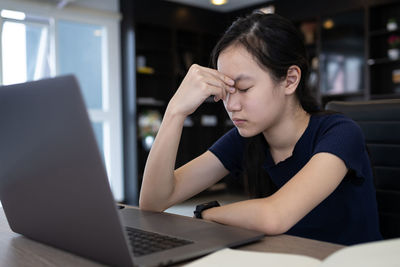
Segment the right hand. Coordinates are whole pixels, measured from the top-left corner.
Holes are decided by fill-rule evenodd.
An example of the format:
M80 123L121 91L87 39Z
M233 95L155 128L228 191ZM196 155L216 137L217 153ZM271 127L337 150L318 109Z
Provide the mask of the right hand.
M193 64L190 68L175 94L170 101L168 108L173 110L177 114L183 115L185 117L193 113L208 97L213 95L216 102L226 98L227 93L234 93L235 89L233 86L235 82L229 77L214 69L203 67L196 64Z

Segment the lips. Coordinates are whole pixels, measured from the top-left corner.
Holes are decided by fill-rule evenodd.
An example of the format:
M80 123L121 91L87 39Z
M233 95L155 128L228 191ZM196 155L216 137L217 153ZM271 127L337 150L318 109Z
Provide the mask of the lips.
M232 118L233 123L237 126L239 126L243 125L246 121L246 120L239 118Z

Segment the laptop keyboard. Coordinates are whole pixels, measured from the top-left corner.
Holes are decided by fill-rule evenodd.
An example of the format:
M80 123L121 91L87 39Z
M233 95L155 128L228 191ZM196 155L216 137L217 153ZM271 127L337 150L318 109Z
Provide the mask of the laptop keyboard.
M152 232L148 232L143 230L135 229L137 228L126 227L128 237L132 246L133 253L135 257L143 256L152 253L174 248L177 247L187 245L194 242L186 240L159 234Z

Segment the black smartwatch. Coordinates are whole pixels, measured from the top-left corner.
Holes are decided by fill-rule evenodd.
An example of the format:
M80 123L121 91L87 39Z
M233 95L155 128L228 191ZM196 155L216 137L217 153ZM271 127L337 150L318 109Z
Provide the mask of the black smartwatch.
M195 210L194 212L195 218L197 218L202 219L202 213L204 210L216 207L218 207L221 205L216 201L213 201L209 202L197 205Z

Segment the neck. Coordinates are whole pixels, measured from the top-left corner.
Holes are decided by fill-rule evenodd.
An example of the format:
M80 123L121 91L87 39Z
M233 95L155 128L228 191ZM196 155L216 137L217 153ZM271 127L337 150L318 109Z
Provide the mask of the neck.
M291 155L296 144L306 129L309 123L310 116L300 105L290 111L283 114L280 117L277 124L263 132L263 134L267 141L270 148L271 154L280 154L285 158Z

